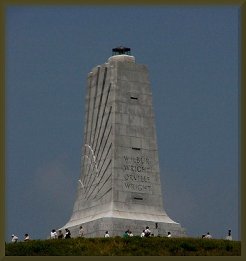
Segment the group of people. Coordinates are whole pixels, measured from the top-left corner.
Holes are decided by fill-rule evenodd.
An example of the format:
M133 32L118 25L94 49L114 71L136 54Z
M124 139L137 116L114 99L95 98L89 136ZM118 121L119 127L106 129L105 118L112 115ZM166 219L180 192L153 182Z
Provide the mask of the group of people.
M50 233L50 239L67 239L71 238L71 234L70 230L66 228L65 231L65 233L64 234L60 228L58 231L55 229L53 229ZM140 236L143 237L147 237L154 236L154 234L151 234L151 232L148 226L146 226L146 229L144 229ZM133 237L133 233L129 229L125 231L123 235L124 238L129 237ZM79 229L78 233L78 237L84 237L84 230L82 226L80 226ZM12 242L16 242L18 241L18 237L17 236L13 234L12 237ZM25 234L24 241L28 241L30 240L30 236L27 234ZM107 230L104 235L105 238L110 237L109 233ZM167 237L171 237L171 233L169 231Z
M207 234L203 234L202 237L203 238L207 239L211 239L212 237L210 233L208 231Z
M64 239L71 238L71 232L68 230L70 229L65 229L65 234L63 234L61 230L58 230L58 234L55 229L52 229L51 233L50 234L50 239L59 239L66 238ZM150 229L147 225L146 227L143 231L140 236L143 237L150 237L155 235L153 234L152 234ZM125 231L123 235L124 238L131 237L133 237L134 236L132 232L129 229ZM80 226L79 229L78 233L78 237L84 237L84 230L82 226ZM109 233L108 229L103 236L106 238L110 237ZM168 232L167 237L171 237L171 232Z
M207 234L203 234L202 237L202 238L207 239L212 239L212 236L208 231ZM228 234L225 238L225 240L232 240L232 237L231 230L228 230Z
M154 235L155 234L151 233L151 231L149 227L147 225L145 231L144 229L140 236L143 237L153 237ZM169 238L172 236L170 231L169 233L168 231L167 236Z
M152 234L151 233L151 232L148 226L146 226L146 227L143 231L140 236L143 237L149 237L154 235Z
M65 229L65 233L63 234L62 230L58 230L58 234L55 229L52 229L51 233L50 234L50 239L67 239L71 238L71 233L69 229Z
M11 240L13 243L14 243L18 242L18 238L19 240L18 236L17 236L13 234L12 233ZM26 233L24 236L24 240L25 242L30 240L30 238L29 234Z
M50 239L67 239L71 238L71 234L70 230L66 228L65 231L64 235L62 231L62 230L59 229L58 232L54 229L50 232ZM153 237L154 235L148 226L146 226L146 227L143 231L140 236L143 237ZM123 237L125 238L129 237L133 237L133 233L129 229L124 232ZM84 237L84 230L82 226L80 226L79 229L78 233L78 237ZM11 241L14 243L18 242L19 237L13 234L12 233L12 237ZM232 237L231 230L228 230L228 235L224 238L227 240L232 240ZM208 231L207 234L202 235L202 238L209 239L213 238L212 237L212 236ZM29 233L28 235L27 232L24 236L24 241L29 241L30 239ZM104 235L105 239L106 238L110 237L109 233L107 230ZM168 238L172 237L171 232L168 232L167 235Z
M51 233L50 234L50 239L67 239L71 238L71 234L70 230L66 228L64 235L61 229L58 230L58 234L55 229L52 229ZM78 235L79 237L83 237L84 235L84 231L82 226L80 226L79 229Z
M123 235L124 238L131 237L133 237L133 235L132 231L130 231L129 229L125 231Z
M151 233L151 231L149 227L147 225L146 227L141 234L140 237L153 237L154 235L155 234ZM125 231L123 235L123 238L133 237L133 235L132 231L130 231L129 229ZM104 235L105 239L106 238L110 237L109 233L107 230ZM167 236L168 237L170 238L172 236L170 231L169 233L168 231Z

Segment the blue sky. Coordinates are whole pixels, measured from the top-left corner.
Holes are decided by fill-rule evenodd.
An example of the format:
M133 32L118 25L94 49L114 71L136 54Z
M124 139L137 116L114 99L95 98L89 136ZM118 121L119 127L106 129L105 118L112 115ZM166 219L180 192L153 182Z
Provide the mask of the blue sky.
M188 235L198 237L209 231L215 238L224 238L230 228L234 239L240 239L239 216L239 147L238 143L239 77L239 7L235 6L133 6L129 7L99 6L10 6L6 13L6 175L6 224L5 239L9 240L12 233L17 234L21 240L27 232L34 238L46 238L52 229L62 227L70 217L76 195L77 181L80 175L80 158L82 142L86 84L87 73L95 66L106 62L113 48L120 45L130 47L137 63L148 65L152 90L156 122L164 207L169 216L186 228Z

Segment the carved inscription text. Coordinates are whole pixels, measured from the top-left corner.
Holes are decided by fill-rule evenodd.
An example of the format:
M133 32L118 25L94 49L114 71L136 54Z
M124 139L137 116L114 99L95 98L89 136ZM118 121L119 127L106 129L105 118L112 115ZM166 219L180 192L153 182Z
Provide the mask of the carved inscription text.
M152 193L151 176L147 173L151 171L151 163L149 158L145 156L141 156L131 157L125 155L123 158L123 163L124 177L123 186L124 190L135 192L146 193Z

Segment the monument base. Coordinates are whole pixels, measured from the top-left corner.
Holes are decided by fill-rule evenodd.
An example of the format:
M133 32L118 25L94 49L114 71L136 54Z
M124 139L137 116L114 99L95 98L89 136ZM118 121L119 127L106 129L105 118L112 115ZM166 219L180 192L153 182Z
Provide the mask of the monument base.
M154 236L167 236L168 231L169 233L170 231L173 237L186 237L185 229L181 227L180 223L169 223L159 222L140 220L126 219L110 217L103 217L98 219L97 219L84 223L70 227L69 225L64 227L69 229L72 237L79 237L79 228L82 224L84 232L84 237L104 237L105 232L108 231L111 238L112 237L119 236L123 236L124 232L129 229L133 234L135 236L140 236L143 230L149 225L151 232Z

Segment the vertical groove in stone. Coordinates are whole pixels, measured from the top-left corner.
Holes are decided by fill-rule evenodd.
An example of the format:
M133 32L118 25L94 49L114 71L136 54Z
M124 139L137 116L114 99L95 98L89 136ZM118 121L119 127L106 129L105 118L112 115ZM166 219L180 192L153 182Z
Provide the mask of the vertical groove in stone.
M94 132L94 136L93 143L94 145L94 141L97 137L95 146L93 149L96 162L96 164L98 164L97 160L105 132L108 126L109 119L111 114L112 107L111 106L108 114L107 117L108 118L105 118L106 114L106 109L108 105L108 101L111 87L111 85L109 85L104 106L102 115L99 128L95 128ZM90 190L94 180L95 180L97 173L95 173L95 163L92 159L88 169L87 167L87 175L84 175L84 177L83 182L85 187L84 192L86 198L88 198L88 194ZM106 79L107 71L105 69L104 76L102 87L102 92L100 98L99 105L101 109L101 105L104 93L104 87ZM96 125L98 125L99 113L99 108L98 111L96 118ZM102 129L102 125L105 120L106 119L106 123L105 124L104 129ZM99 147L97 149L98 143L100 139L101 139ZM95 103L95 97L94 99L94 105ZM90 135L90 141L91 139L91 133ZM91 151L89 151L89 152L91 156ZM91 128L91 132L92 134L92 130ZM93 98L92 96L91 99Z
M104 117L106 108L108 104L108 100L111 88L111 83L110 83L107 93L106 99L103 110L102 115L102 116L98 132L97 139L95 147L96 152L97 151L97 147L99 138L100 136L102 124Z
M100 144L98 148L98 152L95 157L98 165L100 162L101 161L97 161L99 154L100 150L101 152L101 147L103 139L104 136L107 129L111 129L108 125L109 119L111 115L112 107L113 106L110 106L110 110L107 117L104 129L103 128L102 136ZM94 174L95 166L93 166L92 173L90 176L90 180L88 181L88 185L89 189L87 191L86 189L86 194L90 189L90 185L91 187L95 179L97 174L95 172ZM107 141L106 139L105 144L106 146ZM103 150L101 153L102 156L103 152ZM92 182L91 180L92 177ZM110 134L110 131L109 132ZM108 136L109 138L109 135ZM104 147L105 149L105 146ZM100 158L101 160L101 157Z
M93 141L92 146L94 149L94 145L96 133L98 122L100 112L102 100L103 95L104 91L105 84L107 73L107 67L105 67L103 79L102 89L101 91L99 103L97 113L96 123L95 128Z
M99 69L102 67L98 66L97 69L96 80L94 96L93 97L89 97L93 100L92 113L90 119L90 135L89 142L86 143L93 149L92 143L94 142L93 139L94 127L94 120L95 108L97 97L98 87L99 83L99 79L101 70ZM94 161L92 153L92 151L89 151L87 150L90 160L88 158L89 164L89 171L87 167L87 175L89 178L89 180L92 174L93 174L93 170L91 172L91 168L93 164L93 168L94 170ZM86 189L87 187L87 185L89 184L85 184Z
M92 185L93 184L95 180L100 178L100 180L102 179L101 172L105 162L106 162L106 160L102 160L101 162L102 154L103 156L107 143L108 145L108 140L111 134L112 126L111 126L105 142L104 146L102 150L101 155L98 161L98 176L94 176L94 177L92 181ZM111 141L109 141L110 143L109 147L105 155L105 158L103 159L107 159L110 151L111 149L111 145L112 145ZM101 182L97 182L97 186L99 187L99 183ZM91 194L87 197L89 198L89 196L93 193L89 193ZM94 189L93 191L95 191L95 186Z
M92 137L93 130L94 114L95 107L97 96L98 85L100 72L100 67L98 67L97 70L96 82L95 91L94 97L92 97L93 99L92 115L91 122L90 135L89 144L91 147L92 143L92 139L91 141Z
M92 76L90 73L89 77L87 93L88 93L86 104L86 115L85 124L86 124L84 129L85 129L84 137L84 141L85 143L87 142L88 130L89 112L89 108L91 93L91 86L92 80ZM85 159L83 158L86 152L86 149L84 145L82 148L82 153L81 162L82 160L81 169L81 174L84 175L82 174L86 175L86 172L84 168L85 166Z

